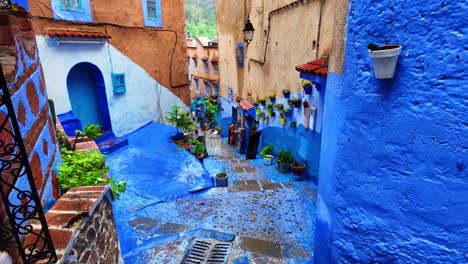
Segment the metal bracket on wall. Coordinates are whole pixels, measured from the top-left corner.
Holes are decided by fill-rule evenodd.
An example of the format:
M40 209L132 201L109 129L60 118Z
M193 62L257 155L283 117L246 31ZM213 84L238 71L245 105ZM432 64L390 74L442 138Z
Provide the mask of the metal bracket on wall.
M0 192L4 209L6 211L9 223L3 222L4 218L0 220L0 240L9 241L15 241L23 263L33 263L37 261L42 261L42 263L57 263L57 258L36 187L27 155L15 113L4 74L0 63L0 83L1 87L0 98Z

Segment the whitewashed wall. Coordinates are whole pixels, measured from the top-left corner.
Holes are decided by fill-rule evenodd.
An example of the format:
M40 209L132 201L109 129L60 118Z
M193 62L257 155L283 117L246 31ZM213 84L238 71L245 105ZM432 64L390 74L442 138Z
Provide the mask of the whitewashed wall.
M116 135L120 136L135 130L151 121L158 122L163 122L163 118L173 105L186 107L180 99L150 76L146 71L108 43L101 45L79 44L67 44L56 46L48 46L46 37L37 35L36 38L44 73L48 96L54 100L57 115L71 111L71 104L68 94L66 82L68 74L72 67L81 62L88 62L97 66L102 72L106 88L106 93L113 130ZM113 96L111 73L125 73L127 89L126 95Z

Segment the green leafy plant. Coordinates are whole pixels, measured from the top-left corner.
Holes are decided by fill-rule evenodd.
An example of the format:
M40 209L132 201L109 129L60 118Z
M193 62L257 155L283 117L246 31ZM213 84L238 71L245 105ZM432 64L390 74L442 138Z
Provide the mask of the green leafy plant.
M191 120L189 111L182 111L182 107L178 106L172 106L172 111L167 113L170 115L166 117L166 121L170 124L175 124L176 126L177 134L179 134L179 129L181 129L184 131L193 130L194 128L192 118Z
M277 103L276 105L275 103L275 107L278 111L282 111L284 109L284 105L281 103Z
M189 143L187 144L197 146L202 144L199 140L193 139L187 142Z
M65 148L69 150L72 150L72 146L68 139L66 134L65 132L60 130L56 130L56 134L60 149L61 148Z
M196 146L195 151L195 155L198 156L204 156L205 152L205 146L203 144L199 144L197 145Z
M267 145L261 150L260 155L263 159L265 156L266 155L273 155L273 152L274 148L272 144L269 144Z
M213 118L214 116L215 118L218 109L218 105L217 104L213 104L210 100L206 100L206 105L205 110L206 108L207 117Z
M110 183L115 197L119 198L121 193L125 192L126 181L115 182L115 180L109 179L105 179L103 175L108 172L109 168L105 164L104 156L99 152L94 150L87 152L77 152L71 151L65 148L61 149L62 164L58 167L59 173L57 178L61 186L65 191L73 187L88 186L92 186L106 184Z
M266 109L270 110L273 109L273 104L271 103L267 103L266 105Z
M75 133L75 139L73 145L73 151L75 150L76 144L80 142L86 137L92 140L101 136L102 134L102 130L100 126L101 125L94 124L90 124L85 127L84 132L80 130L76 130Z
M382 48L376 44L371 42L371 43L368 44L368 49L372 51L379 50Z
M313 84L311 82L306 80L302 80L301 83L302 87L306 86L310 86Z
M278 154L278 157L277 162L283 164L290 164L294 162L294 159L292 153L288 150L280 150Z
M261 98L257 101L260 103L263 103L267 101L263 98Z
M281 91L284 93L288 93L289 91L289 89L287 88L285 88Z

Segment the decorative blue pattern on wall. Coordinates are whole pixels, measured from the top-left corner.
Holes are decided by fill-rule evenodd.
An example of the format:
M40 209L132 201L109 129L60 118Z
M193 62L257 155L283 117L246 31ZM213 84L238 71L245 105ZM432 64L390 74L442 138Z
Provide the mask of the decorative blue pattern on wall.
M90 0L77 0L75 1L80 1L81 9L78 10L68 9L62 5L61 0L51 0L51 2L54 18L64 20L76 21L89 22L93 22L92 18L91 7L89 1Z
M466 166L468 162L466 151L468 128L466 124L468 79L466 41L467 29L466 24L467 2L453 3L430 0L398 1L383 0L376 2L351 0L347 26L344 74L340 75L329 72L328 76L324 118L317 214L315 260L319 263L467 263L468 223L466 215L468 211L468 180ZM367 48L369 41L379 44L400 43L403 47L394 78L389 80L377 80L374 76Z
M156 27L163 27L162 18L161 5L160 0L142 0L143 11L144 17L144 24L145 26ZM155 14L153 8L153 6L155 7Z

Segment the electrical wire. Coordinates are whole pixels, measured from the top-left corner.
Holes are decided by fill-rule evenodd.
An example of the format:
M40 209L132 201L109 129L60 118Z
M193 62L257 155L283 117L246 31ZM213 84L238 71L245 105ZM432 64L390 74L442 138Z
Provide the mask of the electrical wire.
M180 84L175 85L173 84L172 71L173 64L175 52L178 42L178 34L176 31L168 29L161 29L141 27L133 26L129 26L118 24L106 22L100 22L94 23L90 22L76 21L60 20L53 18L45 16L33 16L33 18L47 20L54 23L58 22L66 24L78 25L99 26L110 26L138 31L143 32L163 32L170 33L174 34L175 39L174 44L172 48L171 56L169 64L170 66L169 75L170 87L174 89L175 88L183 87L188 85L188 82Z

